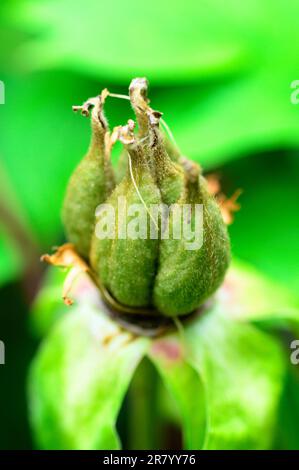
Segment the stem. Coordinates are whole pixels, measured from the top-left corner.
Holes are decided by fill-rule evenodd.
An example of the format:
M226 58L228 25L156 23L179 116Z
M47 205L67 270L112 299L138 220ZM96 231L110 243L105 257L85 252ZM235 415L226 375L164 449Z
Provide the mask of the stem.
M158 378L157 373L149 360L145 359L138 368L130 387L129 396L129 448L133 450L151 450L158 449L161 444L160 435L161 435L159 423L158 402L157 404L158 392Z
M23 276L22 284L27 302L31 302L35 295L37 287L39 283L42 271L39 261L39 252L38 247L27 229L12 211L3 199L0 203L0 218L7 228L9 233L14 241L15 241L24 257L25 265L25 272Z

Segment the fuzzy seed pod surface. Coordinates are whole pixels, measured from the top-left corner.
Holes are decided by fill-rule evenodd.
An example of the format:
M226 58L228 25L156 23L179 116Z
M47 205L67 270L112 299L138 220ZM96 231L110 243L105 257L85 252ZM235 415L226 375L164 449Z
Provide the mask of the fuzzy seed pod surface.
M103 111L103 105L108 92L86 102L82 110L91 109L92 136L89 151L72 175L66 193L63 209L63 220L68 241L74 244L77 253L83 257L101 291L109 294L104 299L113 299L113 306L117 305L121 311L129 313L157 315L172 317L191 313L211 297L222 283L230 261L230 243L227 229L218 203L211 193L198 165L182 157L176 145L166 135L161 128L162 114L150 108L147 96L147 79L137 78L132 81L129 90L131 104L136 116L137 127L131 119L126 126L119 126L110 133ZM110 158L112 146L118 139L123 146L121 162L117 171L116 184ZM161 216L166 206L166 220Z

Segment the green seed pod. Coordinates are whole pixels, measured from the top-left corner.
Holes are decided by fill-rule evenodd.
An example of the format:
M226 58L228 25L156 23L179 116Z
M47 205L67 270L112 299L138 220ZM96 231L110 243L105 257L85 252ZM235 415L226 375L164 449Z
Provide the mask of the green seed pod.
M189 240L181 234L179 239L175 239L173 235L176 224L181 223L181 219L176 219L172 211L169 220L169 239L161 239L159 267L154 286L154 303L157 309L163 314L169 316L183 315L192 312L204 302L208 297L212 295L222 282L230 259L230 245L226 227L223 221L218 205L208 191L205 179L199 175L199 166L186 160L187 172L186 189L178 205L182 207L186 204L190 204L191 212L188 221L190 232L200 235L195 221L197 204L202 204L203 210L203 243L200 248L201 241L199 237L195 249L190 249Z
M120 154L115 170L115 178L116 184L119 184L125 176L127 172L128 166L128 156L127 151L128 150L124 149L123 150Z
M163 138L166 152L172 161L179 164L180 162L181 154L179 150L176 145L172 142L164 132Z
M149 147L154 167L154 171L157 184L160 190L163 203L170 205L178 201L184 190L184 172L181 166L171 160L165 148L163 136L159 128L159 122L162 115L159 111L148 110L149 124L149 134L150 138Z
M92 241L92 246L90 259L92 267L101 282L117 301L122 304L133 307L145 307L151 305L152 290L155 276L158 257L158 236L154 239L150 237L150 219L147 212L152 204L156 205L161 203L160 193L152 176L143 146L133 136L132 121L120 130L120 139L123 143L129 155L129 167L126 175L122 182L117 186L106 202L112 208L115 215L114 231L111 239L99 236L100 227L105 227L107 214L103 211L97 218L96 231ZM137 212L142 208L142 214ZM142 233L145 227L146 232Z
M106 95L106 91L104 91L101 96L88 100L82 107L74 107L74 110L81 110L82 114L89 116L89 109L92 108L91 117L91 124L92 132L91 141L88 152L73 172L67 187L62 213L62 218L67 238L70 242L74 244L79 254L87 259L89 254L91 239L94 230L95 220L95 210L98 204L104 201L111 192L114 186L114 178L110 160L109 147L105 145L105 139L108 134L108 125L103 112L103 105Z
M161 315L173 317L193 312L215 292L223 280L230 258L230 245L227 230L217 202L208 189L207 182L200 173L200 167L182 156L174 143L174 138L169 139L159 127L162 114L150 108L147 96L147 79L138 78L132 81L129 89L131 104L135 112L138 124L138 133L134 136L134 122L130 120L127 126L116 128L110 136L102 108L106 94L88 101L81 109L87 116L92 106L92 139L88 153L72 175L67 191L63 212L63 218L69 241L74 244L77 252L86 259L84 267L99 288L105 300L112 309L125 314L141 314L140 319L148 315ZM119 166L117 186L113 190L114 180L110 159L111 148L116 139L120 140L124 147Z

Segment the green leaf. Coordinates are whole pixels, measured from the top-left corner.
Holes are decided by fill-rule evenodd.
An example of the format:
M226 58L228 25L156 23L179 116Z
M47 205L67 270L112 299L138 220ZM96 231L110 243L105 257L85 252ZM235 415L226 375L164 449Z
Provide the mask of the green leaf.
M299 322L299 298L288 289L282 285L269 279L262 273L252 266L238 260L234 260L229 270L224 284L218 293L219 303L224 311L228 313L231 318L243 322L252 321L252 322L268 320L282 322L290 324Z
M151 359L156 366L164 381L175 399L181 413L186 448L201 449L270 449L275 431L275 419L279 404L284 375L284 356L278 342L271 336L249 325L230 318L226 313L220 313L222 306L218 303L203 315L185 326L183 347L178 335L168 335L154 342L149 353Z
M247 322L275 317L289 320L295 313L292 308L293 298L284 289L280 290L253 270L237 262L230 272L223 286L205 313L186 323L179 334L169 334L152 341L123 332L103 312L98 295L87 278L80 278L73 294L77 305L63 318L53 319L49 313L51 307L45 303L46 314L43 318L43 302L47 302L47 291L41 294L42 298L36 302L39 307L35 312L42 317L36 322L46 329L55 322L33 365L30 383L30 403L31 419L39 445L43 448L113 448L119 445L114 429L120 406L135 369L143 356L147 355L154 364L175 401L180 415L186 448L243 448L267 448L271 446L275 428L275 417L277 413L284 378L285 358L278 340ZM53 312L57 312L57 303L52 299ZM59 286L54 277L53 290Z
M203 444L206 433L206 408L209 397L205 397L205 389L200 375L189 362L183 352L181 344L177 336L167 337L154 341L148 354L150 358L157 368L168 390L172 393L179 410L184 438L184 448L189 449L201 449Z
M218 304L212 310L185 328L186 345L188 345L188 356L192 361L194 367L201 375L206 388L207 404L207 431L204 444L204 449L266 449L271 447L275 426L275 418L281 391L284 374L284 357L277 341L269 335L258 330L252 326L240 323L229 318L226 312L220 312L222 304Z
M35 234L44 245L55 244L61 229L59 214L66 183L74 166L84 153L89 141L89 123L72 114L71 106L77 101L82 102L82 97L78 91L82 86L82 81L71 79L66 75L49 73L45 74L26 76L5 80L6 88L6 104L0 108L0 121L5 131L1 133L0 140L1 156L11 183L19 203L23 208L26 217Z
M175 9L167 2L155 1L130 10L129 15L126 5L116 0L111 9L103 9L96 0L73 4L70 0L34 2L30 0L24 0L17 13L13 11L10 16L27 31L35 34L19 51L16 59L31 70L62 67L105 80L107 85L114 83L127 84L133 76L146 74L155 87L151 96L156 107L165 113L165 118L171 126L184 154L199 160L207 169L247 153L267 149L298 146L298 130L297 107L290 103L290 83L298 77L299 67L293 59L298 55L298 28L295 20L298 15L298 4L296 0L290 0L286 9L283 0L254 0L246 5L246 10L235 0L230 0L225 3L215 0L207 4L193 0L177 4ZM166 84L178 86L164 88ZM271 9L271 22L268 16ZM132 41L132 30L135 37Z
M277 340L246 322L255 320L276 319L288 321L299 319L296 301L288 291L272 283L250 266L236 261L228 274L224 284L217 294L215 301L205 314L186 324L182 336L172 334L155 341L150 350L149 355L176 401L182 420L186 447L200 449L259 449L270 448L275 431L275 420L284 378L284 355Z
M236 36L236 25L233 18L228 18L225 26L223 22L223 14L227 7L218 3L201 5L196 0L188 0L188 6L183 2L178 2L175 9L167 2L161 2L154 0L149 4L143 3L128 10L127 5L119 0L114 0L108 9L96 0L74 3L69 0L57 1L44 0L37 3L29 0L23 2L23 7L12 13L12 17L30 32L35 34L36 38L29 41L19 52L19 59L30 68L64 67L89 74L94 77L106 76L107 80L125 83L135 76L148 75L151 80L161 83L189 81L197 78L229 73L240 65L244 66L244 41L238 41L240 35Z
M184 153L197 160L207 169L257 150L299 146L298 108L290 103L290 83L298 77L299 69L293 58L298 55L297 1L290 0L287 9L281 0L255 0L246 5L246 16L242 13L244 9L236 0L230 0L224 4L218 0L203 4L194 0L172 8L168 2L148 5L144 4L129 12L125 4L117 0L109 10L94 0L74 4L68 0L34 2L30 0L19 0L17 9L15 3L6 5L4 42L7 55L15 66L13 74L6 60L2 61L7 98L5 106L0 108L0 117L4 131L0 138L0 149L18 198L23 206L30 225L44 246L56 243L61 231L59 213L66 184L72 170L84 153L88 144L89 125L70 112L70 106L97 92L101 87L98 82L86 79L87 76L100 79L101 84L116 91L125 92L129 81L136 74L147 74L154 86L151 92L152 105L162 111ZM116 113L119 118L115 124L123 123L130 115L128 103L123 106L123 113ZM5 40L16 28L20 31L15 42ZM46 68L48 72L32 72ZM138 40L132 40L132 30ZM273 263L279 273L279 263ZM31 74L24 74L24 66ZM274 26L269 20L269 9Z
M134 338L130 333L124 332L98 310L87 303L58 322L45 341L35 360L31 370L29 392L31 420L39 446L45 449L118 449L120 445L115 429L115 423L122 401L135 369L143 356L148 344L145 338Z
M233 79L224 81L217 81L206 84L190 87L183 87L152 92L152 104L164 112L164 117L183 153L193 159L201 163L205 169L212 169L226 162L257 151L297 147L299 143L298 107L290 104L290 84L299 73L295 70L287 70L283 73L271 70L261 70L251 74L238 76Z

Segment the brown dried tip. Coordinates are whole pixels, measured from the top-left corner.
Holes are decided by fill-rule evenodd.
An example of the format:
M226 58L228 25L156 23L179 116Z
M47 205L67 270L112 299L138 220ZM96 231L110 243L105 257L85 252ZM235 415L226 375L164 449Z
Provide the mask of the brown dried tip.
M74 303L72 299L67 297L63 296L63 300L65 304L65 305L70 306L74 304L72 303Z
M41 261L44 261L55 266L66 267L81 267L82 271L86 271L89 269L87 264L85 262L77 253L73 244L71 243L67 243L59 247L58 247L55 253L51 255L47 254L41 256Z
M242 193L243 192L241 189L237 189L234 193L230 198L227 198L224 194L220 194L217 198L220 208L224 222L228 225L232 224L234 220L234 213L240 210L241 207L239 203L237 203L237 200Z
M146 111L148 108L149 100L147 96L148 88L148 83L147 79L145 77L141 78L136 78L131 81L129 88L129 93L132 105L134 109L136 108L141 111Z
M152 127L159 127L161 116L162 118L163 113L156 110L150 109L148 109L147 113L149 120L149 122Z
M83 103L83 105L76 105L72 106L72 110L75 112L76 112L80 111L82 116L89 117L90 113L90 110L97 106L99 106L101 103L101 95L98 95L98 96L91 98L90 98Z
M129 145L134 143L135 142L135 138L134 133L135 123L133 120L129 119L127 125L120 127L119 132L118 139L125 145Z
M105 146L105 151L106 159L107 161L110 157L112 149L116 142L119 138L120 133L121 129L122 126L115 126L111 134L108 130L106 133L104 138Z
M52 265L57 266L68 268L71 268L64 282L62 296L65 304L69 306L73 304L73 301L68 295L72 288L75 280L76 280L79 274L85 273L89 272L89 268L83 259L79 256L75 250L74 245L70 243L66 243L57 249L57 251L52 255L46 254L41 257L41 261L44 261Z
M210 174L205 176L207 181L208 189L209 193L212 195L216 195L221 192L220 175L216 174Z
M148 133L148 122L147 111L150 110L149 103L147 96L148 86L148 82L146 78L136 78L131 81L129 88L129 93L130 97L131 105L135 113L138 125L139 131L139 137L145 137Z
M90 110L94 108L95 108L95 112L97 113L102 110L102 107L109 93L108 89L103 89L100 95L90 98L83 103L83 105L77 106L79 105L72 106L72 111L76 112L80 111L82 115L88 117L90 114Z

